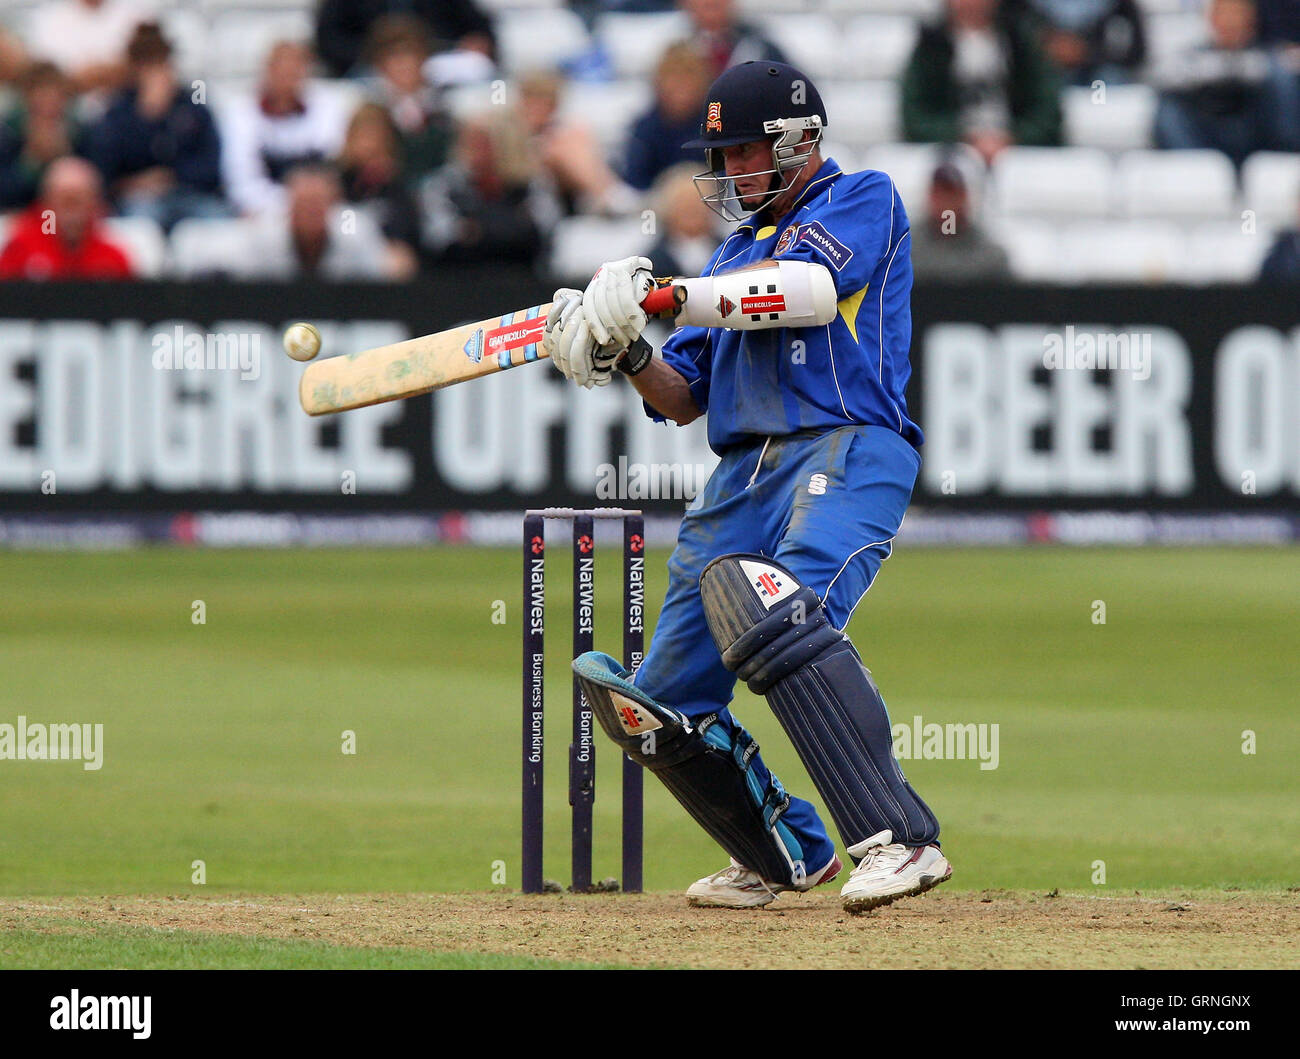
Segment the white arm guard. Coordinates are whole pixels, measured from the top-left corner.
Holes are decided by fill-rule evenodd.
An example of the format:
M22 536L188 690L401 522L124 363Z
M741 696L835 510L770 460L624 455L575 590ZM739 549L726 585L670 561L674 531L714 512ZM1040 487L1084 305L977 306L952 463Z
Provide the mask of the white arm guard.
M755 329L815 326L828 323L836 316L838 300L833 279L828 269L820 264L798 261L778 261L767 267L693 279L681 279L674 281L686 289L688 299L676 319L676 324L746 330Z

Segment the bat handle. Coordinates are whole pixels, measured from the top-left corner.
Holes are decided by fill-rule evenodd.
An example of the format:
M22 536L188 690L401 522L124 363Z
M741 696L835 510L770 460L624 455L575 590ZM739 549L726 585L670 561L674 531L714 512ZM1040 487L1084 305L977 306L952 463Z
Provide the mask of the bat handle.
M669 282L652 290L640 304L648 316L666 318L676 316L686 301L686 291L684 287L674 284Z

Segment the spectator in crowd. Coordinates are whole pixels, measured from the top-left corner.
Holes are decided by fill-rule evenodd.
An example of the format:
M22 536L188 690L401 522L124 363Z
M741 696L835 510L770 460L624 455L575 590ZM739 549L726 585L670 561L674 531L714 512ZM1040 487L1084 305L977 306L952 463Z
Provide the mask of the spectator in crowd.
M1300 45L1300 4L1295 0L1258 0L1257 6L1258 28L1258 37L1261 43L1276 45Z
M40 199L16 219L8 242L0 253L0 279L56 280L85 279L131 279L133 271L128 255L105 235L100 220L105 210L100 177L95 168L83 159L67 156L50 163L42 179Z
M591 127L575 119L559 117L559 110L563 81L562 75L551 72L538 72L522 76L517 87L518 106L508 113L520 123L541 168L541 173L550 183L565 214L586 213L613 215L629 212L639 205L640 196L617 176L607 163Z
M720 234L717 230L717 218L701 198L693 178L701 169L693 163L681 163L661 173L652 189L650 197L658 238L646 255L654 264L657 275L699 277L717 248Z
M21 40L6 28L0 25L0 84L11 85L16 84L31 61Z
M153 5L147 0L54 0L38 7L34 13L29 36L29 50L33 58L52 62L72 79L77 92L112 92L124 86L129 79L130 72L126 59L127 46L138 26L153 16Z
M1211 0L1207 12L1211 40L1168 58L1154 72L1153 79L1162 92L1155 122L1155 138L1159 147L1174 149L1216 148L1224 153L1238 166L1255 150L1300 150L1300 95L1295 77L1278 55L1258 43L1255 0Z
M440 167L446 160L454 136L453 123L444 107L442 89L427 78L424 67L430 52L430 42L427 30L419 20L410 15L390 15L377 20L372 29L369 48L376 74L372 84L372 96L388 109L400 133L404 167L409 179L415 180Z
M309 79L312 57L308 44L281 40L269 52L260 83L253 92L232 99L223 111L221 124L223 173L230 200L242 212L249 215L284 205L283 176L296 165L333 158L341 145L347 118L338 95Z
M495 59L496 43L491 21L475 0L323 0L318 10L316 39L318 51L330 75L336 77L364 74L367 41L377 20L396 14L408 14L419 22L428 36L451 45L451 52L468 56L479 55L491 62Z
M693 39L709 63L708 82L710 83L728 67L752 60L789 61L781 49L750 24L737 19L734 0L680 0L680 8L689 16L694 30Z
M1010 279L1009 261L1005 250L987 235L974 218L967 181L960 168L951 161L943 161L934 171L929 186L926 216L911 228L911 257L914 278L919 281L956 282Z
M1147 53L1143 15L1136 0L1029 0L1030 9L1041 24L1040 35L1046 52L1072 84L1087 86L1098 80L1110 83L1126 83L1137 79Z
M532 263L542 254L546 240L558 217L558 207L537 181L537 163L517 125L495 111L462 122L452 162L426 179L421 188L425 251L433 260L449 263Z
M684 156L681 145L699 135L707 91L714 78L709 64L691 42L683 41L670 45L658 60L654 76L654 102L650 110L634 122L628 137L623 178L634 188L647 191L661 172L686 158L704 160L703 151Z
M291 170L284 179L287 204L284 211L266 212L247 222L250 226L247 255L234 265L233 274L244 279L290 280L307 277L329 281L390 279L388 247L380 228L367 212L351 211L345 215L342 205L342 187L338 174L326 164L307 164Z
M87 155L99 169L120 214L151 217L167 231L182 218L227 216L230 210L222 196L220 138L208 106L194 102L178 83L171 59L172 49L156 23L141 23L127 48L132 74L131 84L116 96L103 116L87 133Z
M1291 229L1279 232L1262 265L1259 278L1262 283L1300 285L1300 202L1297 202L1297 226Z
M1029 25L1001 9L998 0L947 0L947 17L940 23L923 26L902 81L902 117L905 139L916 142L969 142L988 163L1009 144L1053 146L1061 143L1060 76L1040 47Z
M369 212L379 227L387 243L387 273L394 278L409 279L417 271L420 234L420 217L414 197L408 189L402 172L398 132L387 110L375 103L362 103L350 119L338 161L344 196L348 204Z
M22 99L0 122L0 211L26 207L36 198L41 181L48 166L56 159L75 152L80 144L81 131L73 115L73 95L71 81L53 64L42 60L31 65L20 79Z

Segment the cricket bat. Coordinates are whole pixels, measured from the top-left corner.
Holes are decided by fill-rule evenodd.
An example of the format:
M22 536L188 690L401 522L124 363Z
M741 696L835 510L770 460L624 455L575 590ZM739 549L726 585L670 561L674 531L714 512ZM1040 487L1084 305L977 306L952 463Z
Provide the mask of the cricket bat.
M309 364L299 382L300 405L309 415L318 416L408 398L546 358L542 342L545 322L552 303L546 303L475 323L347 355L328 358ZM685 289L670 282L651 291L641 303L647 315L671 317L685 302Z

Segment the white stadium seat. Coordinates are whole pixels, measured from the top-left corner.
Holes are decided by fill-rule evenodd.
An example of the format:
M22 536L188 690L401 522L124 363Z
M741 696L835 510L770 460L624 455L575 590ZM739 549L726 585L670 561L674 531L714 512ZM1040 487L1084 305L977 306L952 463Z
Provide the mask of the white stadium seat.
M1120 156L1116 164L1116 173L1120 213L1130 217L1163 217L1191 220L1223 219L1234 214L1236 182L1234 167L1226 156L1215 150L1188 150L1184 151L1129 151Z
M495 14L497 18L508 17L511 12L522 9L553 8L566 7L565 0L478 0L479 5L490 14Z
M1166 283L1174 281L1185 264L1187 241L1183 231L1173 223L1157 221L1093 221L1068 225L1062 236L1062 255L1064 269L1075 282L1126 283Z
M1113 151L1148 148L1152 145L1152 132L1158 100L1157 94L1149 85L1106 85L1103 96L1086 87L1068 87L1064 89L1062 99L1065 139L1072 146L1100 148Z
M855 15L867 13L905 15L919 19L927 19L939 16L944 9L944 0L815 0L827 13Z
M576 216L562 220L554 230L550 264L551 273L562 280L587 282L603 262L644 253L652 244L655 237L644 234L640 217L613 219Z
M314 20L310 11L279 11L229 10L213 17L208 45L207 74L209 78L250 77L260 73L271 47L280 40L313 40Z
M823 0L741 0L737 6L745 19L760 13L786 13L795 14L818 10Z
M1012 272L1016 279L1027 282L1054 283L1070 282L1075 276L1063 254L1058 226L1046 221L1005 219L987 229L989 235L1000 243L1007 252Z
M1104 151L1088 148L1058 148L1012 147L1004 150L995 158L991 176L997 211L1005 216L1078 217L1104 217L1111 211L1114 172L1111 159Z
M791 63L818 84L829 75L844 44L835 20L825 14L805 14L777 15L771 14L758 16L752 20L773 43L777 44ZM854 76L863 76L859 70Z
M561 103L561 114L569 116L591 128L608 156L621 153L630 125L648 109L653 101L653 92L648 82L643 79L631 79L604 83L571 82L565 86Z
M160 13L160 22L165 36L172 44L175 50L175 65L179 77L185 81L207 77L210 73L207 65L209 30L209 20L196 10L172 7Z
M1234 222L1207 222L1194 227L1189 234L1187 254L1177 278L1182 281L1195 284L1226 283L1253 283L1257 278L1262 261L1272 244L1274 232L1270 229L1259 229L1251 235L1244 232L1241 224Z
M852 18L848 21L835 52L839 59L838 76L849 78L893 79L899 77L908 64L917 38L918 26L914 18L902 15L866 15Z
M582 54L591 44L585 25L572 10L544 8L514 12L509 17L497 19L496 28L501 65L508 74L515 75L538 69L552 69Z
M125 250L137 275L143 278L156 278L162 274L167 261L167 239L155 221L146 217L107 217L104 221L107 236Z
M900 135L899 86L895 81L836 81L818 85L828 116L828 136L857 148L897 141Z
M1295 226L1300 215L1300 154L1275 152L1257 152L1247 157L1242 169L1242 208L1255 211L1258 223L1281 227Z
M1205 15L1197 11L1189 11L1185 9L1173 13L1150 15L1146 18L1145 23L1149 62L1158 62L1167 57L1184 51L1208 39L1208 30Z
M171 234L171 248L172 270L177 278L197 278L216 275L232 276L243 272L249 239L249 222L242 220L222 220L193 219L181 221L173 228Z
M666 12L657 14L607 14L600 17L595 24L594 34L609 56L614 68L615 76L621 78L650 76L665 48L671 43L689 38L691 31L689 20L680 12Z
M983 163L971 148L963 146L950 147L934 144L891 143L878 145L863 151L860 157L861 168L883 171L892 178L910 218L919 217L925 209L931 178L941 159L947 157L957 164L967 179L971 200L979 215L984 196Z

